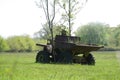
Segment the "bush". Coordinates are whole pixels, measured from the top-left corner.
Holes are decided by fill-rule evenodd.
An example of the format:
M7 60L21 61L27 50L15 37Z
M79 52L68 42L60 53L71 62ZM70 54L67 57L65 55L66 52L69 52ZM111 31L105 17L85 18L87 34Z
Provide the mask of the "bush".
M10 51L21 52L28 51L29 52L35 50L35 43L33 39L32 39L28 36L12 36L14 37L9 37L7 40L7 42L10 47Z
M7 51L9 50L9 47L5 39L3 39L0 35L0 52Z

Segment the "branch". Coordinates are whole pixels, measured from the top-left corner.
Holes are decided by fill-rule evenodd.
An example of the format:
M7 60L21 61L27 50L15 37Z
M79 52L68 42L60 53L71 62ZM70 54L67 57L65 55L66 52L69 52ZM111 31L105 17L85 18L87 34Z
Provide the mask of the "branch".
M46 8L47 12L47 21L49 25L49 29L51 29L51 23L49 13L48 1L49 0L46 0L46 4L47 10Z
M66 14L68 14L67 10L65 8L65 4L63 5L60 4L60 2L58 2L59 6L64 10Z
M53 21L55 17L55 7L56 9L55 4L56 0L54 0L53 9L53 17L51 21L53 24Z

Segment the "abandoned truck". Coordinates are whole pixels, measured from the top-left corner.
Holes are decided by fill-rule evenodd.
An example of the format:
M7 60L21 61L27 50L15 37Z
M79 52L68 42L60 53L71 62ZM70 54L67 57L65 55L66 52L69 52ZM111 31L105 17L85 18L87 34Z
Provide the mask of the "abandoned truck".
M40 44L35 44L38 46L42 46L43 48L43 50L38 52L36 56L36 62L39 63L53 63L51 62L56 63L78 63L82 64L95 65L95 60L93 56L90 52L93 51L95 51L101 48L103 48L103 46L99 46L90 44L89 45L85 44L81 44L80 41L80 37L72 36L60 35L56 35L56 36L53 42L53 46L51 40L48 40L46 45Z

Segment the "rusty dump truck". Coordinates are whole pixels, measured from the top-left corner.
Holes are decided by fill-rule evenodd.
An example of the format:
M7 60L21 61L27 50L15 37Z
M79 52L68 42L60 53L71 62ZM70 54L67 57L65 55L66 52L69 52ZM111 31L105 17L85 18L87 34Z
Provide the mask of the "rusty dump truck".
M93 56L90 52L93 51L95 51L101 48L103 48L103 46L99 46L91 44L87 45L88 44L81 44L80 41L80 37L72 36L60 35L56 35L56 36L53 42L53 45L52 45L50 40L48 40L46 45L40 44L35 44L38 46L42 46L43 48L43 50L39 51L36 56L36 62L39 63L53 63L51 62L56 63L78 63L82 64L95 65L95 60Z

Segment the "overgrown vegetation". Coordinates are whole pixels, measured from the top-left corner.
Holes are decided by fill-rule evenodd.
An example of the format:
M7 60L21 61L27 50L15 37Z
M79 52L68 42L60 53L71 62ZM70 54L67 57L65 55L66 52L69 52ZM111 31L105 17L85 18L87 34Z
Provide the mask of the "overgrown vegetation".
M0 80L119 80L120 78L119 73L120 75L120 63L118 59L116 57L116 53L114 52L93 52L93 54L96 59L96 65L94 66L83 65L77 64L45 64L35 63L35 58L36 54L34 53L24 54L26 53L21 54L17 53L0 53Z

